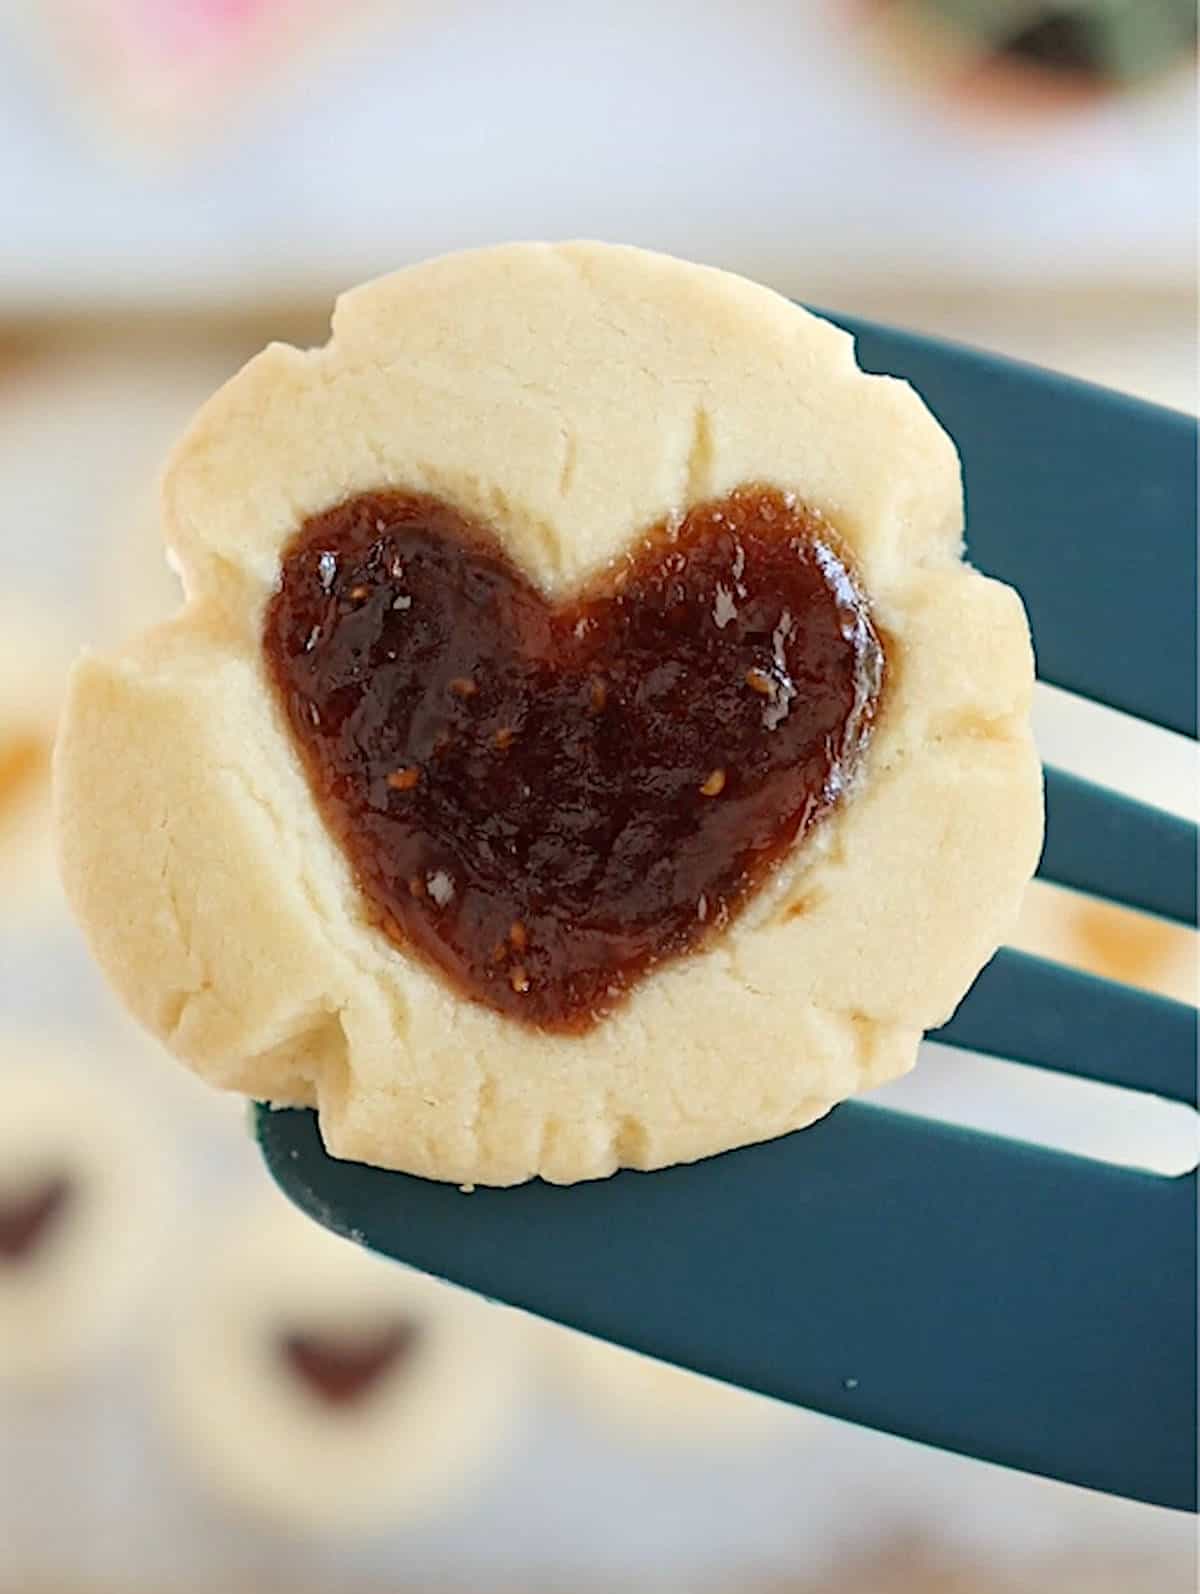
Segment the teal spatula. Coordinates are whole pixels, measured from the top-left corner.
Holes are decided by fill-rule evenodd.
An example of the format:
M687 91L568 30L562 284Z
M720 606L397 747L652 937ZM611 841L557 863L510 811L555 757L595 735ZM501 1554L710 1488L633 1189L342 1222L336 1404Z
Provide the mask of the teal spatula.
M1168 1179L887 1111L866 1101L846 1104L807 1131L694 1165L563 1188L538 1183L465 1195L453 1188L328 1158L312 1112L259 1110L258 1131L265 1160L284 1191L318 1221L378 1251L491 1296L620 1343L807 1407L956 1451L1161 1505L1196 1508L1196 1173ZM1196 425L1187 417L1005 360L868 323L833 317L856 334L862 365L908 378L958 443L966 475L969 557L1022 591L1029 611L1043 680L1196 736ZM1196 1009L1002 950L938 1037L980 1051L1196 1105ZM1045 878L1190 924L1196 919L1196 827L1048 768Z

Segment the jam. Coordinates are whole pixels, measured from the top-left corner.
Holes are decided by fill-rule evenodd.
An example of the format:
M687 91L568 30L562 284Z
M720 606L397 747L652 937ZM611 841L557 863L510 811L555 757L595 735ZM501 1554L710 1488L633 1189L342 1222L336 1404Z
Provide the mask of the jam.
M49 748L41 738L32 735L20 734L0 740L0 822L5 816L6 810L15 810L39 782L49 775Z
M278 1342L279 1352L290 1369L315 1396L328 1405L339 1407L357 1403L384 1376L412 1351L419 1334L417 1327L410 1322L397 1322L369 1335L351 1339L314 1333L292 1332L281 1335Z
M579 1032L596 1023L648 969L701 946L742 908L785 852L841 798L858 765L876 709L885 669L881 641L829 526L789 496L754 486L652 528L636 550L564 602L552 604L509 559L491 532L438 499L389 491L358 496L308 520L289 545L265 622L264 655L320 811L349 860L374 920L395 943L435 967L459 992L543 1031Z
M25 1193L17 1196L0 1196L0 1266L21 1264L30 1260L41 1247L64 1214L74 1195L73 1182L64 1175L55 1175L40 1182Z

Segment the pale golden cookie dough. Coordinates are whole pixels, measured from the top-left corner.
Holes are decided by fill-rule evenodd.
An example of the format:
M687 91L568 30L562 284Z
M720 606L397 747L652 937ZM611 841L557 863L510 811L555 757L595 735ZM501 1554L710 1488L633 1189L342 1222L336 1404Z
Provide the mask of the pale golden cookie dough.
M394 1525L440 1507L478 1482L509 1436L523 1382L523 1340L518 1315L366 1252L316 1226L273 1195L264 1203L212 1227L177 1303L175 1327L165 1346L159 1389L165 1423L198 1473L232 1503L307 1531L330 1532ZM313 1391L280 1352L280 1335L299 1333L360 1342L402 1319L416 1330L411 1347L350 1402L335 1406Z
M85 658L72 679L57 763L61 859L69 894L108 975L138 1018L210 1080L279 1103L316 1105L331 1153L454 1182L570 1181L697 1158L805 1126L839 1100L910 1068L922 1030L944 1021L1012 923L1041 842L1041 784L1028 724L1033 667L1025 615L1016 593L961 563L962 499L955 448L907 384L859 372L850 337L766 290L730 275L623 247L516 245L447 257L365 285L338 301L330 343L314 351L271 345L206 404L173 456L164 481L164 526L190 598L181 615L112 656ZM304 518L361 491L393 487L436 494L494 526L508 552L551 597L564 595L633 546L657 520L750 482L778 487L826 517L850 554L888 644L889 684L856 790L802 844L720 937L647 976L613 1015L581 1036L535 1032L465 999L373 929L345 858L323 825L264 667L261 630L286 545Z
M70 651L63 626L31 600L12 593L0 603L0 917L40 918L61 908L62 899L55 856L50 775L55 728L70 661Z
M67 1181L67 1197L41 1230L38 1243L18 1258L0 1253L0 1387L51 1384L92 1365L141 1332L140 1314L148 1309L156 1269L164 1256L173 1206L174 1183L159 1125L119 1085L116 1076L96 1078L97 1061L89 1039L67 1040L29 1031L10 1031L0 1036L0 1215L13 1213L56 1179Z

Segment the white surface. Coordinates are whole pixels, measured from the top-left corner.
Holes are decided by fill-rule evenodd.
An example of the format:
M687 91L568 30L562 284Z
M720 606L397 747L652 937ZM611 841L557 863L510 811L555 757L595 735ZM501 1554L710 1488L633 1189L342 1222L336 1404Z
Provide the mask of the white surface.
M467 244L519 237L588 235L655 246L743 270L784 289L923 282L1045 285L1055 281L1186 286L1192 278L1194 218L1193 86L1186 74L1124 101L1104 101L1036 122L973 118L934 99L863 43L862 10L845 0L755 0L745 5L620 0L592 8L541 0L384 3L378 19L249 97L203 116L203 135L181 154L158 132L132 144L116 139L70 78L48 72L36 41L34 0L0 0L0 175L5 241L0 253L0 309L113 304L216 303L277 293L322 293L413 258Z

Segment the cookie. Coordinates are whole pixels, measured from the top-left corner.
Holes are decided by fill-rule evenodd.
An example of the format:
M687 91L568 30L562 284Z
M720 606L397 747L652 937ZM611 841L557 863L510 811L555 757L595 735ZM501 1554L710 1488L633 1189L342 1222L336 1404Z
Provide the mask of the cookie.
M760 1395L558 1325L539 1324L545 1360L560 1387L591 1418L626 1437L648 1441L652 1444L750 1448L795 1430L795 1425L814 1421L804 1413Z
M0 1038L0 1385L48 1385L88 1367L118 1348L124 1336L137 1334L166 1238L173 1193L169 1164L154 1122L108 1078L101 1082L83 1065L96 1063L85 1044L16 1031Z
M866 37L920 86L933 85L969 116L1037 116L1090 106L1102 95L1140 90L1193 64L1198 30L1194 7L1185 0L1157 0L1145 7L1112 6L1105 0L1076 0L1068 6L1037 0L1022 5L1002 6L992 0L885 0L866 17Z
M1197 937L1196 930L1113 903L1038 881L1030 887L1011 943L1019 949L1087 972L1194 1005L1197 999Z
M165 1351L160 1388L164 1421L197 1473L233 1504L308 1531L362 1530L412 1520L471 1487L502 1448L521 1387L521 1340L515 1315L360 1250L318 1228L275 1197L216 1228L197 1252Z
M0 882L0 911L26 919L52 911L62 903L55 859L50 796L51 757L56 721L70 656L63 628L31 602L11 595L0 604Z
M247 117L312 62L324 63L339 44L339 35L361 20L359 3L334 5L328 0L304 0L298 5L265 0L252 5L200 4L177 8L148 8L134 0L108 0L101 6L86 0L53 0L14 21L26 23L33 49L43 56L62 108L86 117L89 138L111 139L116 152L157 164L192 151L198 140L225 139L240 117Z
M1041 842L1041 776L1028 727L1033 658L1019 597L963 564L959 466L952 444L905 383L859 371L848 335L745 280L625 247L516 245L447 257L368 284L340 300L325 348L269 347L203 407L164 476L164 530L190 599L181 615L110 657L87 657L74 672L56 761L60 847L67 890L107 973L133 1012L191 1066L218 1083L279 1104L315 1105L332 1154L456 1182L511 1184L536 1175L564 1182L691 1159L805 1126L839 1100L911 1067L921 1030L944 1021L1013 921Z

